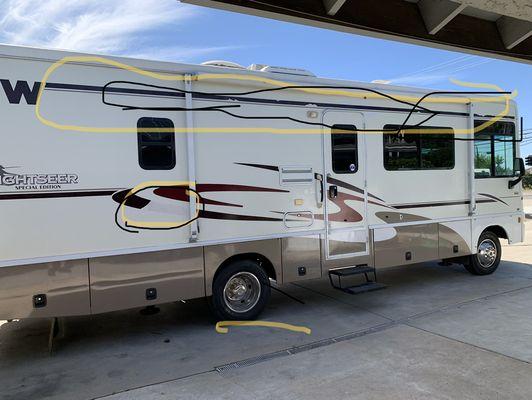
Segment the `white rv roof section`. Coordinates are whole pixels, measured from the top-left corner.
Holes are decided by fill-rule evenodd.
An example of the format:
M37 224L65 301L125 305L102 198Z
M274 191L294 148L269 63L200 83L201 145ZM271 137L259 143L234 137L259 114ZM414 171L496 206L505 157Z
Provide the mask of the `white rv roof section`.
M194 74L209 73L218 74L222 72L229 74L237 73L243 75L262 76L291 84L333 86L337 87L350 86L377 90L391 95L398 94L419 97L436 90L426 88L408 87L377 83L371 83L319 77L304 75L290 74L248 69L238 69L220 66L190 64L148 60L117 56L111 56L93 53L81 53L59 50L0 44L0 57L4 57L44 61L52 64L66 57L99 57L112 60L148 71L160 73L177 74ZM205 81L201 83L224 86L229 85L233 87L240 86L248 88L255 87L261 88L265 85L258 82L229 80L223 81L217 80L216 82L210 81ZM72 64L92 65L103 68L117 68L103 63L88 62L73 62ZM462 110L464 105L446 105L438 105L438 107L447 110L454 109L458 106ZM462 89L458 88L457 91L471 91L476 89ZM279 96L283 91L269 93L274 95ZM493 109L490 105L486 103L487 109ZM513 100L511 109L516 109ZM310 99L309 104L313 103L314 99Z

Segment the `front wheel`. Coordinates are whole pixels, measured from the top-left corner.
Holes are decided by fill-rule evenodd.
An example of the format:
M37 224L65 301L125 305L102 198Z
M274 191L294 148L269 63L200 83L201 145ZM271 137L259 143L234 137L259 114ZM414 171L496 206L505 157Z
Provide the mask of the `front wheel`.
M253 319L260 314L268 302L270 295L270 286L269 277L256 260L240 260L234 262L221 270L214 279L213 286L213 294L210 302L212 310L219 320L249 320Z
M501 247L499 239L493 232L486 231L481 234L478 243L477 250L477 254L471 255L468 260L468 261L464 266L469 272L475 275L487 275L493 273L498 268L501 257Z

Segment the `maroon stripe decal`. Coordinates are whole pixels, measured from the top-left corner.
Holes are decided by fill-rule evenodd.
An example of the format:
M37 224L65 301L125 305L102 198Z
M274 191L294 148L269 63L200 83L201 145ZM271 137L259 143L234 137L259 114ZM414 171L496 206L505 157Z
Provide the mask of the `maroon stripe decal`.
M363 198L342 192L338 192L337 197L329 200L341 209L335 213L328 213L328 220L334 222L358 222L363 220L362 214L360 214L345 203L347 200L364 201ZM314 216L318 220L323 220L324 217L322 213Z
M154 194L169 199L188 202L190 196L185 192L187 191L180 188L166 187L162 187L154 190ZM203 198L201 203L209 205L231 206L236 207L243 207L243 205L230 203L214 200Z
M363 189L357 187L348 183L332 177L327 177L327 182L344 188L358 193L363 194L364 193ZM368 196L380 201L384 202L385 201L376 196L368 192Z
M228 220L251 221L267 221L276 222L283 221L283 219L277 218L266 217L246 215L241 215L209 211L203 210L199 212L199 217L202 218L224 220Z
M141 209L148 205L151 201L135 194L127 198L124 204L129 207L135 208L137 209ZM111 198L116 202L121 204L126 196L132 189L127 189L114 193Z
M208 192L225 192L229 191L242 192L272 192L287 193L290 191L285 190L270 188L243 185L233 184L197 184L196 190L201 193Z
M463 201L440 202L428 203L422 203L406 204L392 205L393 208L398 209L418 208L439 207L445 206L462 205L467 205L471 203L468 199ZM475 203L493 203L497 200L487 199L477 199Z
M356 192L363 195L364 191L363 190L355 186L332 177L328 177L327 182ZM277 166L260 164L250 163L236 163L234 164L257 168L274 171L279 171L279 167ZM385 201L376 196L368 192L368 196L380 201L384 202ZM319 174L315 174L315 178ZM378 204L377 202L373 204Z
M286 193L290 191L285 190L245 185L227 184L197 184L196 189L198 193L213 192L265 192ZM183 201L188 201L188 196L182 187L161 187L154 189L154 193L162 197ZM142 210L151 201L135 194L127 198L125 205ZM203 204L239 207L243 207L243 205L202 198ZM126 189L119 192L111 192L114 201L120 204L131 189Z

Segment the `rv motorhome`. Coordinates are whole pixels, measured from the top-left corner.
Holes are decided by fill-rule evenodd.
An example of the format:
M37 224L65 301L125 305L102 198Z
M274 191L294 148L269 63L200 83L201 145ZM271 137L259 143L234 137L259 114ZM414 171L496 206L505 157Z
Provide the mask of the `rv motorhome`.
M473 274L492 274L501 258L500 238L516 244L524 239L524 217L520 179L524 169L518 146L520 123L515 102L500 94L431 93L427 90L317 78L305 70L253 64L249 69L227 61L193 65L97 56L0 45L0 111L2 120L0 162L0 319L70 316L99 313L208 296L219 319L253 319L267 304L272 282L282 284L329 276L334 288L353 294L383 288L376 275L383 268L439 260L460 262ZM361 285L347 284L354 274L366 279Z

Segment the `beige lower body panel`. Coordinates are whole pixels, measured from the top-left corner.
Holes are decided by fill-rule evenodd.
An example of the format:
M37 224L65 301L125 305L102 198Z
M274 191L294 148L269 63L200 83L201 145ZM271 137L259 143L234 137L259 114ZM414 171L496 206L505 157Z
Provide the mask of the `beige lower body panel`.
M150 305L200 297L205 296L203 258L203 247L198 247L192 248L126 255L105 257L90 259L91 293L91 307L92 313L98 313ZM150 300L146 298L146 289L157 289L157 298Z
M461 256L471 254L469 221L456 221L448 223L430 223L414 225L382 227L370 230L370 254L327 260L325 254L325 237L318 235L299 236L144 253L0 268L0 319L65 316L99 313L207 296L212 295L212 285L215 274L222 264L232 257L246 255L258 255L268 260L270 270L267 272L281 284L322 277L330 269L364 264L381 268ZM346 253L365 250L355 242L339 242L330 239L329 245L335 252ZM47 300L46 307L34 308L33 296L45 293ZM146 289L157 289L157 299L146 299Z
M84 260L76 260L0 268L0 319L11 319L68 316L90 314L90 308L88 262ZM46 303L45 307L34 307L32 297L36 295L46 295Z
M462 221L456 221L444 224L442 223L439 224L439 258L442 259L457 257L469 255L472 253L472 246L470 245L471 239L471 224L469 220L464 220Z
M282 257L283 279L284 283L292 282L310 279L319 278L322 276L321 256L320 255L321 248L319 235L305 236L282 238Z
M438 223L430 223L426 224L388 227L378 228L373 231L374 245L374 255L376 268L396 266L435 260L439 258L438 237Z

